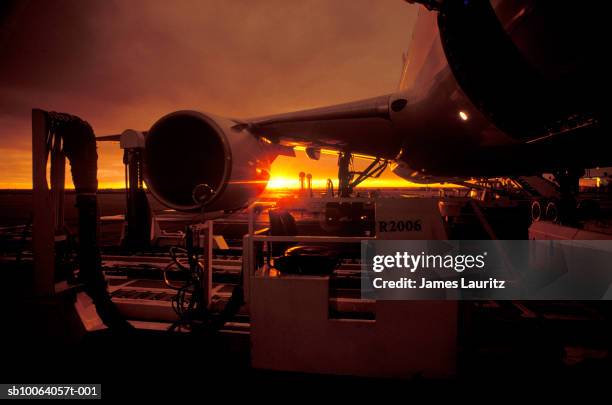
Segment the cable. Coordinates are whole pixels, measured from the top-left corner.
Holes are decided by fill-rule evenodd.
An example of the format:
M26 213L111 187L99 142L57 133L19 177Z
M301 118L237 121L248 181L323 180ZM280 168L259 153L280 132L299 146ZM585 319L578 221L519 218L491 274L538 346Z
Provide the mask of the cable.
M172 305L173 309L178 316L178 320L173 324L169 330L173 331L178 327L186 326L193 331L199 326L208 324L210 320L208 310L204 305L203 268L202 264L198 261L198 257L193 246L192 239L188 236L186 240L187 249L178 247L171 247L169 251L172 261L163 271L163 278L166 285L171 289L176 290L176 294L172 299ZM187 278L184 284L180 286L173 284L167 276L171 268L175 268L179 271L187 273ZM181 260L177 255L179 252L187 255L189 266L185 266ZM188 228L187 235L191 234L190 228Z
M163 270L164 283L170 288L176 291L176 295L172 299L172 306L179 319L168 329L171 333L179 327L186 327L192 332L198 331L217 332L237 313L244 303L243 280L243 274L241 270L239 284L234 287L230 298L221 312L215 316L211 314L205 304L205 294L203 282L204 278L204 267L200 262L189 237L185 237L187 248L171 247L169 253L172 260ZM187 273L187 280L181 285L177 285L170 280L169 275L170 270ZM185 258L179 258L178 253L186 254L189 267L184 264Z

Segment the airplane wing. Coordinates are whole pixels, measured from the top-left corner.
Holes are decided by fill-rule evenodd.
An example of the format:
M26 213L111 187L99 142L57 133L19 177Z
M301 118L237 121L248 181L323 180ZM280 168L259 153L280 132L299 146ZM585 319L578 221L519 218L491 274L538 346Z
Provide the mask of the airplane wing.
M395 132L390 119L390 94L373 98L342 104L244 120L236 120L235 130L246 130L253 134L267 139L274 143L289 146L321 147L326 149L345 150L357 153L387 158L394 158L401 143ZM376 142L372 142L372 137L376 137Z
M390 119L390 104L391 94L377 97L330 106L248 119L232 119L236 124L231 128L237 131L247 131L256 136L269 140L273 146L278 144L279 154L287 154L286 147L304 146L308 147L350 151L354 153L374 156L389 159L395 158L401 144L399 137L397 136ZM97 141L107 142L120 141L121 134L97 136ZM372 142L372 137L376 137L376 142Z

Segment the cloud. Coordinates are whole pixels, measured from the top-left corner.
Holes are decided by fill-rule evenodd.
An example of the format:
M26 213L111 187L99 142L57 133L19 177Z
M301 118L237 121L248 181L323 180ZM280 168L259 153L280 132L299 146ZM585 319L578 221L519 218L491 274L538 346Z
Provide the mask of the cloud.
M29 116L32 106L73 113L89 121L98 133L115 133L126 128L146 129L161 115L176 109L191 108L236 117L256 116L335 103L387 93L396 89L401 67L401 54L408 46L417 8L399 0L311 1L261 0L256 1L194 0L163 1L159 0L49 0L8 2L3 5L0 36L0 53L4 56L0 68L0 149L14 144L29 148ZM112 166L113 156L101 156L101 164Z

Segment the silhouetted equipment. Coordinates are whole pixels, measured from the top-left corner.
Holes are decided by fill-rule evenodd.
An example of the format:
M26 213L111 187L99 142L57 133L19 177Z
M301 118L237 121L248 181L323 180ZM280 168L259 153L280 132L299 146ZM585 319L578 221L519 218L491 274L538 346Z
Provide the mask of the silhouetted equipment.
M579 180L585 173L584 169L579 169L574 168L556 171L554 174L555 178L559 185L560 197L558 203L550 203L546 210L547 219L566 225L575 226L577 219L577 213L578 203L576 198L579 191Z
M129 250L140 250L145 249L150 246L151 238L151 211L146 192L144 188L143 167L144 135L138 131L128 130L121 135L121 146L124 150L123 162L125 166L125 177L126 209L124 225L121 241L122 248Z
M326 192L329 197L334 197L334 187L333 182L332 180L328 178L326 182Z
M208 311L209 297L208 291L210 287L206 281L207 276L206 269L200 262L194 238L194 229L190 226L185 227L185 248L174 247L170 248L170 254L172 258L172 263L164 271L164 280L167 286L176 290L176 294L172 299L172 306L179 319L173 325L171 329L181 326L189 326L192 330L204 327L209 315ZM168 278L168 270L171 266L176 267L177 271L182 272L187 274L186 280L179 287L170 282ZM183 263L176 255L181 252L187 256L187 263Z
M363 171L353 171L352 174L358 176L351 183L351 188L353 189L359 185L360 183L369 178L379 178L382 173L384 172L387 167L389 162L387 160L379 158L375 158Z
M270 226L269 233L273 236L293 236L297 235L297 228L295 220L287 210L276 209L274 210L269 210L269 218ZM292 243L282 242L273 242L271 245L271 253L273 257L280 256L288 247L293 245Z
M373 236L375 231L374 208L372 204L366 204L362 202L353 202L346 201L342 202L329 202L325 205L324 220L321 226L328 232L343 236Z
M352 169L353 161L353 156L351 152L345 151L339 152L338 163L338 176L339 182L338 191L339 197L350 197L354 189L365 180L369 178L378 178L385 170L388 166L388 160L379 157L372 159L372 162L362 171L356 171Z
M207 184L199 184L192 190L192 197L193 201L203 206L214 194L214 190Z
M309 197L311 197L313 196L312 191L312 175L313 174L309 173L306 175L307 183L307 189Z
M338 265L340 259L339 250L326 246L301 245L303 246L295 246L287 249L282 256L275 258L274 263L274 267L284 274L315 275L331 275Z
M300 186L300 192L303 192L305 189L305 174L304 172L300 172L298 176L299 176Z
M352 192L351 183L353 176L350 170L350 165L352 162L352 153L343 151L339 153L338 160L338 176L339 182L338 189L339 197L349 197Z
M56 296L54 282L55 266L52 260L55 250L53 235L56 223L64 215L57 215L49 220L49 210L63 209L64 172L56 167L51 170L51 179L52 189L49 190L46 178L46 163L51 153L52 165L64 165L63 156L67 157L71 166L72 177L76 193L76 205L78 212L78 247L79 281L83 283L83 288L93 301L99 316L108 327L122 329L132 328L112 302L106 288L106 282L102 272L98 238L99 233L97 191L98 187L97 174L97 156L95 135L90 125L79 118L68 114L44 111L36 109L32 111L33 177L33 248L35 272L35 289L39 295ZM41 150L41 146L47 144L45 148Z
M308 157L313 160L319 160L320 158L321 153L321 149L316 147L307 147L305 150Z

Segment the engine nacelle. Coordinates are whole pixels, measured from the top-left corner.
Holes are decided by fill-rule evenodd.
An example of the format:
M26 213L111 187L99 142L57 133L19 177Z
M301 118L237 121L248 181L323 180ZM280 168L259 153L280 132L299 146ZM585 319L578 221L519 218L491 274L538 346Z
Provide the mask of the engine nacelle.
M236 210L247 206L265 189L269 176L271 163L273 159L262 140L245 130L236 129L234 121L193 111L177 111L162 117L151 127L145 138L144 165L144 178L150 192L163 204L171 208L182 211L202 211L207 212Z

